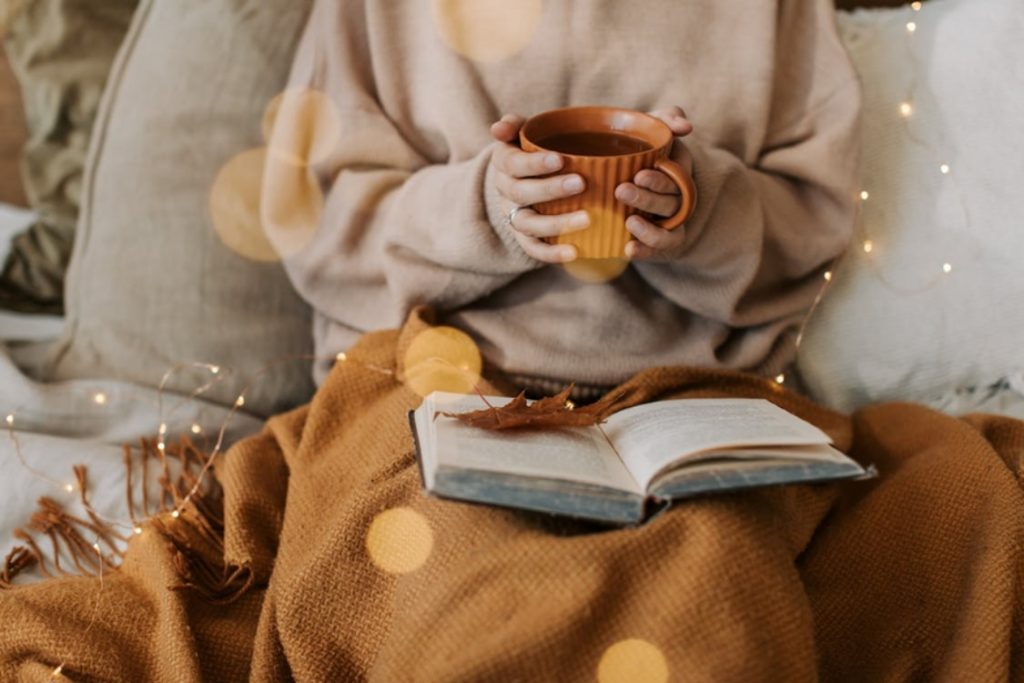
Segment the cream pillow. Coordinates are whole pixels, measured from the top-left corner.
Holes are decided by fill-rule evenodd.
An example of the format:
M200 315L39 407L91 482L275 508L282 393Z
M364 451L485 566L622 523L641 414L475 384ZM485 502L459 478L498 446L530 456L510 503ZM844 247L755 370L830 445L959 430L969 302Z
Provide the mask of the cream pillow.
M861 231L834 275L833 286L810 323L798 357L798 370L809 391L820 400L843 410L882 400L934 401L948 392L993 385L1024 370L1024 194L1018 185L1024 180L1024 4L1019 0L932 0L921 9L863 10L840 14L840 29L864 85L864 192Z
M211 192L222 170L241 159L238 187L244 190L250 174L244 160L260 156L264 112L285 84L295 48L311 4L310 0L177 0L165 2L146 0L141 4L109 80L89 155L82 213L68 277L66 296L68 327L49 368L50 379L113 378L154 386L173 365L199 362L226 369L207 397L230 404L245 390L245 409L265 415L305 402L313 393L309 360L294 360L312 352L312 335L309 308L294 291L278 261L255 258L229 236L223 239L213 228L210 204L231 210L237 196L211 202ZM184 368L171 376L168 389L188 394L213 377L208 367Z

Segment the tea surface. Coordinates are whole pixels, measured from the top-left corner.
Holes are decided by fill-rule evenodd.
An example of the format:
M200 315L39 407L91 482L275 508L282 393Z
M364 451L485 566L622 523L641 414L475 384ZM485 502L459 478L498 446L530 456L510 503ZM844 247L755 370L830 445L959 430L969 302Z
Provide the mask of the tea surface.
M538 146L552 151L581 156L615 156L643 152L652 149L652 145L645 141L624 134L608 132L570 132L557 134L542 139L537 142Z

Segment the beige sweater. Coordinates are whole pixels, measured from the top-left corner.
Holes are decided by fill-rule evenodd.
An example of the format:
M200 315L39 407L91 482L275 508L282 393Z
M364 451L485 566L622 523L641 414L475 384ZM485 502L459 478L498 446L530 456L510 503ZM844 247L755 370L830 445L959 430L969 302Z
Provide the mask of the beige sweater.
M645 367L678 364L744 369L775 375L793 358L796 328L822 283L824 270L846 245L853 231L857 190L859 86L836 33L831 0L557 0L486 3L496 7L542 7L542 14L519 50L503 58L526 19L463 26L463 31L492 31L465 50L478 61L457 52L442 0L318 0L296 59L291 86L324 90L340 110L342 134L329 159L317 167L327 192L323 223L311 245L285 263L296 287L318 312L315 332L318 354L334 356L365 331L398 326L414 305L435 306L444 321L473 335L485 357L528 385L548 389L568 380L595 386L614 384ZM696 131L683 142L693 157L700 205L688 224L685 250L666 262L636 262L612 282L585 283L559 267L537 263L521 250L484 194L492 122L508 111L527 116L556 106L604 104L647 110L679 104L688 112Z

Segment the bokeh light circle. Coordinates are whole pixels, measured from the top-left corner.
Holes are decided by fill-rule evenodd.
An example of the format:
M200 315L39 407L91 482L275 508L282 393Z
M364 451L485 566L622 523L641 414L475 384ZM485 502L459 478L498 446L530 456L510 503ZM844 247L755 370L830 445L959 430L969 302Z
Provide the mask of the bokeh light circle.
M311 169L291 164L269 155L266 147L241 152L228 161L217 174L210 193L209 208L213 228L225 246L244 257L257 262L273 262L296 253L308 244L319 228L323 206L323 195L318 181Z
M479 380L483 362L481 353L472 338L464 332L453 327L441 326L427 329L413 339L404 356L404 373L407 386L423 398L434 391L441 391L464 394L473 392Z
M244 257L258 262L271 262L279 260L280 256L265 234L260 219L260 196L264 173L266 154L265 147L243 152L230 159L221 169L215 179L210 193L209 210L214 230L226 247Z
M432 15L435 27L444 43L452 50L465 57L478 62L492 62L507 58L521 51L533 38L539 25L543 9L543 0L432 0Z
M318 178L310 167L293 164L272 153L266 156L260 205L260 221L266 237L280 256L287 258L304 249L313 239L321 224L325 197Z
M630 262L627 257L608 259L578 259L562 264L564 270L578 280L587 283L593 284L609 282L616 279L626 270Z
M274 157L298 166L321 163L337 148L341 135L342 127L340 111L331 98L324 93L310 88L289 88L275 97L267 106L262 121L263 136Z
M665 657L659 648L645 640L632 638L616 642L605 651L600 661L597 676L599 683L665 683L669 677L669 670Z
M393 574L405 574L417 570L428 560L434 545L433 533L429 524L423 515L408 507L397 507L379 513L371 523L366 536L366 549L373 564L381 570Z

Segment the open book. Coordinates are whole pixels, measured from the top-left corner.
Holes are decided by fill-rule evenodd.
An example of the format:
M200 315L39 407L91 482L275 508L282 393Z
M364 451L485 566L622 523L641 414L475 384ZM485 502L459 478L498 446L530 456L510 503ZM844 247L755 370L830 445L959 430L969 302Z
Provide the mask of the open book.
M487 431L438 413L458 413L485 408L480 396L433 392L409 415L425 490L441 497L540 511L619 524L641 523L652 509L665 506L671 500L700 494L776 484L819 481L867 475L862 467L832 447L828 435L812 425L763 399L695 399L669 400L636 406L613 414L603 425L537 430ZM493 406L505 405L511 398L486 397Z

